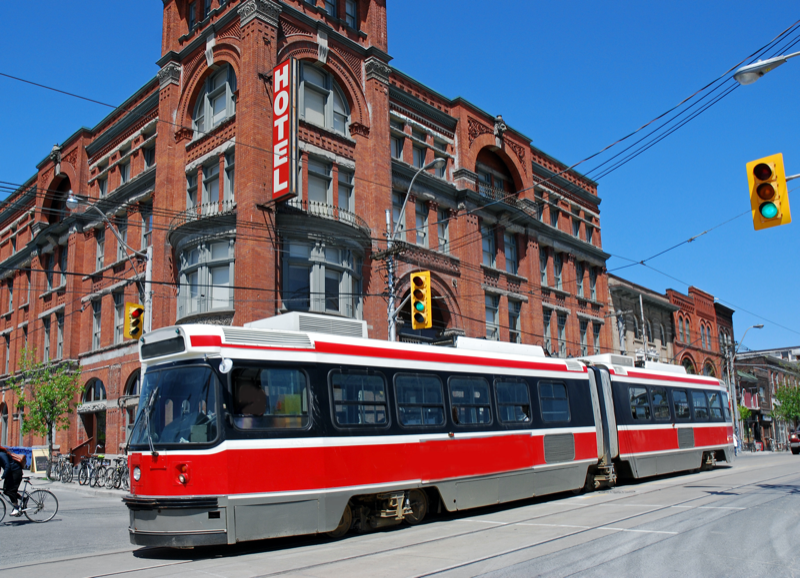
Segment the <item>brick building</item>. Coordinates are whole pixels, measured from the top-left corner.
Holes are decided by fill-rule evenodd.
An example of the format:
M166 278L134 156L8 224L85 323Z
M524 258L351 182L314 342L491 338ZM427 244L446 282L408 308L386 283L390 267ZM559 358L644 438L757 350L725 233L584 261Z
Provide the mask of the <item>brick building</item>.
M35 345L40 357L80 361L83 387L74 428L56 435L60 448L86 452L103 442L111 453L123 444L136 407L139 375L136 345L121 338L125 301L147 302L152 328L189 322L237 325L294 310L368 320L372 337L387 338L386 211L398 221L409 184L419 168L439 157L446 162L417 176L400 228L396 292L400 301L407 295L410 271L431 270L434 295L433 329L413 332L407 322L398 331L401 340L432 341L459 334L542 345L555 355L570 356L611 351L611 334L605 323L607 287L596 184L533 146L529 138L462 98L449 99L389 65L385 0L164 0L161 71L99 125L74 133L37 165L37 172L0 207L1 334L5 339L3 379L15 371L21 348ZM299 60L299 197L272 204L272 69L291 56ZM19 415L14 397L6 389L2 398L3 434L10 442L28 445L43 441L19 436ZM70 189L87 202L72 212L65 204Z
M733 335L732 315L734 311L715 301L713 296L694 287L689 287L688 296L669 288L666 293L670 302L679 308L674 314L673 320L675 331L675 359L686 368L688 373L701 373L728 381L728 360L732 357Z

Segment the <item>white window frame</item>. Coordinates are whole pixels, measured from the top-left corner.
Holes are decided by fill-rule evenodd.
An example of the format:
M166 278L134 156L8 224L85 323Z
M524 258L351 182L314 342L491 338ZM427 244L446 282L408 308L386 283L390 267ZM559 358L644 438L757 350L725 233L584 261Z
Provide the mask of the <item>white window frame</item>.
M540 247L539 255L540 263L540 283L542 287L549 287L548 268L549 253L546 247Z
M553 310L545 308L543 308L543 347L547 353L552 353L552 334L551 330L552 318Z
M185 248L181 252L179 257L180 269L179 273L180 283L178 301L178 319L192 315L218 311L228 311L234 309L235 291L234 287L235 261L235 241L226 237L202 242ZM216 303L225 300L214 299L213 275L215 270L228 267L228 283L218 287L227 287L228 295L227 303ZM226 256L214 258L213 250L222 251L222 244L227 245ZM189 257L197 250L197 262L192 262ZM192 287L195 282L196 295L192 297Z
M426 202L418 200L415 203L415 223L416 245L427 248L429 247L428 220L428 206Z
M47 364L50 360L51 322L50 317L45 317L42 319L44 339L43 348L43 362Z
M593 330L593 343L594 349L593 354L600 354L600 340L601 324L593 322L592 326Z
M580 328L580 339L581 355L585 356L588 355L588 342L587 337L589 321L583 319L579 320Z
M554 252L554 257L553 261L554 265L554 273L555 289L559 290L563 290L563 268L564 258L561 252Z
M117 240L117 250L116 261L118 262L127 259L128 254L126 245L127 245L128 220L126 215L116 217L116 226L119 237Z
M106 196L107 190L107 185L108 181L107 176L97 179L99 197L102 198Z
M579 261L576 261L576 288L577 296L583 298L584 296L584 279L585 271L583 263Z
M485 294L485 308L486 330L486 340L500 340L499 329L499 297L491 294Z
M322 128L344 136L349 137L350 114L349 105L342 90L333 78L333 76L321 67L315 66L309 62L300 62L300 84L298 108L301 119L317 126L320 125L306 118L305 97L306 91L313 91L323 98L323 114L324 120ZM312 82L306 80L306 71L308 67L313 67L315 71L324 77L323 82L324 86L320 86ZM343 116L341 120L343 125L340 130L336 128L337 121L336 114ZM335 111L337 98L344 112Z
M494 268L496 267L496 253L495 232L493 227L485 223L481 223L480 227L482 250L482 265Z
M438 240L438 250L443 253L449 253L450 249L449 244L449 211L443 210L438 210L437 214L438 216L437 226Z
M67 282L68 255L68 245L60 245L59 265L60 277L59 286L65 286Z
M117 164L117 166L120 178L120 185L127 183L130 179L130 171L131 167L130 164L130 160Z
M343 246L331 246L321 241L293 239L286 239L283 264L284 277L283 294L288 297L284 304L287 309L294 310L327 313L360 320L363 314L362 263L361 258L352 250ZM290 285L290 268L308 271L308 298L299 303L289 298L293 289ZM327 281L338 278L338 285L333 293L328 293ZM329 306L338 294L338 301L333 308Z
M101 334L102 322L102 303L100 299L98 299L92 302L92 350L96 350L100 349L102 336Z
M589 267L590 292L590 298L593 302L597 300L597 273L595 267Z
M405 211L403 211L403 205L405 201L405 194L397 191L392 191L392 230L397 232L397 239L404 241L406 240L406 234ZM399 221L402 212L403 221Z
M57 333L57 340L56 355L56 359L63 359L64 326L64 313L56 313Z
M557 314L558 343L559 349L558 353L559 357L565 358L567 354L566 333L567 313L559 311Z
M232 204L235 199L235 150L231 149L224 154L225 176L223 195L223 202L226 207Z
M113 293L114 309L114 344L119 344L123 342L124 338L123 334L124 330L125 312L125 297L123 292L118 291Z
M210 75L206 80L195 104L192 125L194 131L193 140L200 138L235 115L236 109L235 95L237 88L237 83L235 73L232 67L226 64L219 70ZM224 115L214 121L213 110L213 104L215 99L224 94L225 102L225 110ZM224 75L225 80L214 88Z
M509 341L513 343L521 343L521 301L510 299L508 301L509 338Z
M101 270L104 266L105 253L104 249L105 239L105 229L99 229L97 232L95 237L96 243L95 272Z
M517 243L517 235L506 231L504 234L504 243L505 263L506 271L511 274L516 275L518 274L519 267L519 263Z
M140 247L142 251L146 250L152 243L153 222L153 207L151 203L141 205L140 213L142 220L142 235Z

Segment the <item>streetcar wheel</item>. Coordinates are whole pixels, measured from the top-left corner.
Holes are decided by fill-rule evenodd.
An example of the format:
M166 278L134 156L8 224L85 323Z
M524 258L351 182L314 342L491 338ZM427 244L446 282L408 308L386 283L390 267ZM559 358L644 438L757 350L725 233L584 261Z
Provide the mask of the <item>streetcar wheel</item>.
M24 512L26 517L32 522L41 523L51 520L56 514L58 510L58 501L54 494L47 490L34 490L28 495Z
M794 449L796 448L792 448L791 451L793 455L795 455L800 454L800 448Z
M349 530L352 524L353 520L352 510L349 502L346 506L338 526L333 531L326 533L331 537L337 539L343 537Z
M412 511L411 513L404 516L405 521L410 525L416 525L423 521L428 511L428 499L427 494L424 490L418 489L409 491L409 505Z

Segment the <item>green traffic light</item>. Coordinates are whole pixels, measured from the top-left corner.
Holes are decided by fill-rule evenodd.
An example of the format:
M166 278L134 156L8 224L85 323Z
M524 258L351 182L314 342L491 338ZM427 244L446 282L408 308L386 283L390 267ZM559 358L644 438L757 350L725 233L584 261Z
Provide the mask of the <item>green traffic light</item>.
M416 310L421 312L424 311L425 307L424 303L419 302L415 304L415 308Z
M774 203L770 202L765 202L760 205L759 210L763 218L770 219L774 218L778 215L778 211L777 207Z

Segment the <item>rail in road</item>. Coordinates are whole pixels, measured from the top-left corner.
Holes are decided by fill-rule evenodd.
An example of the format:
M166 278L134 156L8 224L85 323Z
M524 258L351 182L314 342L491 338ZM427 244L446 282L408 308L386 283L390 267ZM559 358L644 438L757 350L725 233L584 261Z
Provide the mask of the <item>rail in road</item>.
M276 539L225 547L190 550L130 547L82 556L78 554L36 562L12 564L0 563L0 576L7 573L16 577L52 574L68 577L103 576L157 577L208 573L218 576L295 576L314 577L378 575L390 577L469 576L677 575L762 575L766 569L776 576L798 572L794 559L797 514L800 510L800 459L787 453L740 458L733 467L722 466L707 472L661 478L577 496L528 500L514 504L442 515L418 526L393 528L364 535L351 534L339 542L320 537ZM0 540L10 530L0 527Z

